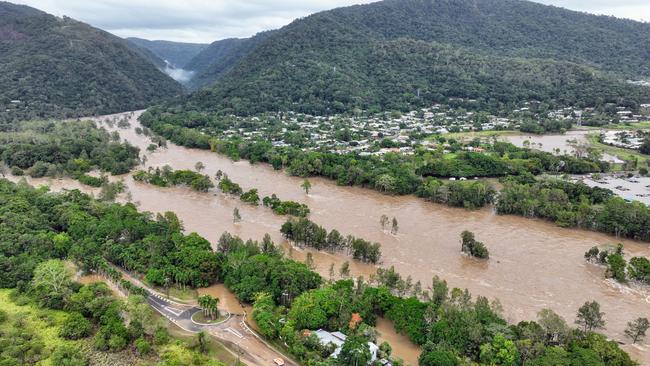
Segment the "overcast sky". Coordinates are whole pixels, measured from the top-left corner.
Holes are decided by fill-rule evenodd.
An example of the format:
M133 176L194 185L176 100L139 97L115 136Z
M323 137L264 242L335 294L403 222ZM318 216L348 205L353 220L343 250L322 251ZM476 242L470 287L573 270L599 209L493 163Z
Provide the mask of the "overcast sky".
M152 40L159 39L190 42L208 42L231 37L248 37L260 31L279 28L298 18L319 11L347 5L373 2L369 0L12 0L8 1L29 5L59 16L66 15L108 31L122 37L134 36ZM650 21L650 0L536 0L539 2L597 14L604 14L644 21Z

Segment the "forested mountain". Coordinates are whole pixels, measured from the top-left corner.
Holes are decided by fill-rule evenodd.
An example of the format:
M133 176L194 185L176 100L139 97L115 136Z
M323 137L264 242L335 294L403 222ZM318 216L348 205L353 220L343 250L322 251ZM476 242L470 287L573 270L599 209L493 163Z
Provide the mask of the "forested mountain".
M174 67L184 69L187 63L209 46L208 44L175 42L170 41L158 40L153 41L139 38L131 37L132 38L127 38L127 40L140 47L150 51L161 59L169 62Z
M141 108L181 93L181 86L156 68L142 53L135 50L125 40L67 17L59 18L30 7L0 1L0 121L48 117L69 117L94 114L102 114Z
M650 89L627 84L624 79L650 78L650 24L586 14L520 0L387 0L371 4L335 9L300 19L269 35L229 68L221 69L218 83L208 90L202 90L180 101L185 110L202 110L244 114L286 109L321 114L348 111L354 108L407 109L455 98L475 99L483 108L535 99L554 105L596 105L611 101L634 108L638 103L650 100Z
M186 69L196 73L190 82L189 87L197 89L201 87L210 85L219 79L229 71L243 58L253 51L257 46L268 38L275 31L262 32L250 38L246 38L242 39L234 38L215 41L202 51L186 64Z
M164 59L163 59L156 54L150 50L135 43L131 42L127 42L127 45L133 50L137 52L151 63L155 65L159 70L164 70L168 66Z

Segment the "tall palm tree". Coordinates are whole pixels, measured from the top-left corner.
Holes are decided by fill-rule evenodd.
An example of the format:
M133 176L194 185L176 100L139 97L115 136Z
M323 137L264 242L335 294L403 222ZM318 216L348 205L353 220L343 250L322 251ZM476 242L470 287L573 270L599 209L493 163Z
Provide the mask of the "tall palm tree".
M210 295L203 295L198 298L198 302L199 306L203 310L204 316L205 317L207 318L208 311L209 309Z

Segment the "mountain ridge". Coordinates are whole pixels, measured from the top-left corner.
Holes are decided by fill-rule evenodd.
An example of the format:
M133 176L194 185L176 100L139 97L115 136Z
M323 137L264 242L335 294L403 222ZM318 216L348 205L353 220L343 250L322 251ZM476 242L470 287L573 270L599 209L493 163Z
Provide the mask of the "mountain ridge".
M143 108L181 93L181 86L156 68L143 54L135 50L125 41L107 32L67 17L59 18L28 6L0 2L0 121L37 118L65 118L96 114L104 114Z
M188 62L189 62L199 53L209 46L209 44L180 42L160 40L150 40L134 37L128 37L126 40L140 47L148 50L164 61L168 61L175 68L185 69Z
M434 102L443 102L449 97L479 99L486 107L523 101L532 97L554 104L596 105L611 101L634 105L650 99L650 90L628 85L623 79L650 76L650 30L650 24L592 15L520 0L387 0L365 5L357 5L321 12L299 19L272 33L217 78L218 83L174 103L184 109L243 114L288 109L311 113L324 114L349 111L354 108L411 109ZM404 52L397 54L384 46L400 49L402 43ZM376 59L382 63L382 70L373 70ZM464 67L473 63L480 65L480 70ZM463 53L464 59L456 60L455 53ZM401 64L411 64L411 69L403 68ZM442 79L435 72L443 72ZM518 70L517 75L507 70Z

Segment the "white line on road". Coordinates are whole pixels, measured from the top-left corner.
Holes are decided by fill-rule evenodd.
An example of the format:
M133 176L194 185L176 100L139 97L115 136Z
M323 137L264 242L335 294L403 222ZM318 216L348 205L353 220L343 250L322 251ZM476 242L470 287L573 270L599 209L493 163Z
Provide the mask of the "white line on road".
M229 327L224 330L233 334L239 338L242 339L245 337L242 334L235 330L230 327Z

